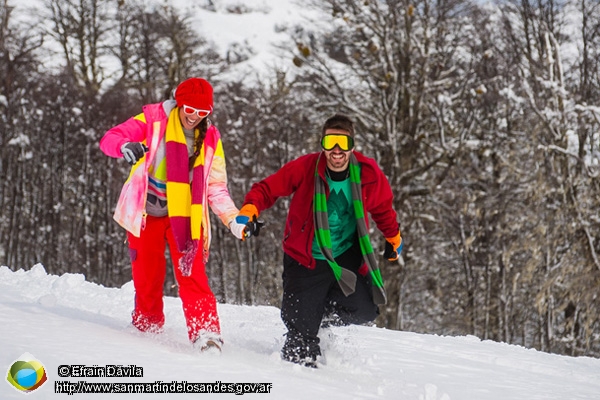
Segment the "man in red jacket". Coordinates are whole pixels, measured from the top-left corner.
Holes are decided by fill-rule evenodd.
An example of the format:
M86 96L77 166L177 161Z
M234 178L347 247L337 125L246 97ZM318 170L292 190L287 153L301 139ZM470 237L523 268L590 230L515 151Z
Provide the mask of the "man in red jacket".
M382 279L368 234L368 213L386 239L385 257L391 261L398 259L402 243L396 211L392 208L393 195L388 181L375 161L354 150L354 127L351 118L337 114L327 120L322 129L321 141L322 151L302 156L286 164L274 174L255 184L247 194L236 222L246 224L245 237L252 236L258 226L257 218L260 212L271 207L279 197L293 195L290 203L283 240L284 261L281 317L288 330L281 354L284 360L315 368L320 351L318 333L322 322L336 325L361 324L375 320L379 313L378 305L387 302Z

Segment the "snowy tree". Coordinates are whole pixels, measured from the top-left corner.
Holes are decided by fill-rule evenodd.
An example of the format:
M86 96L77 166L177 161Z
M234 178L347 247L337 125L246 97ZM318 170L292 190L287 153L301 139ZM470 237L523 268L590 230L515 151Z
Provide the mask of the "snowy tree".
M475 89L474 74L469 70L470 56L463 50L471 31L467 26L468 1L441 2L438 7L430 7L428 2L331 0L315 3L315 7L323 7L330 16L323 33L301 30L295 35L298 48L296 59L305 79L311 83L317 109L346 112L357 120L359 128L358 149L377 159L393 187L405 244L406 271L399 265L386 265L384 273L391 300L385 313L384 326L404 328L402 304L407 300L403 282L407 274L421 281L419 270L426 262L421 251L430 252L427 247L417 243L426 231L421 227L434 217L428 208L426 199L445 179L456 158L465 151L465 145L473 130L474 112L470 105L470 89Z
M101 154L97 143L107 129L140 112L142 104L165 100L180 81L190 76L208 77L215 89L215 112L211 117L223 136L231 193L239 207L251 185L300 155L318 150L319 131L325 119L335 112L345 112L357 121L357 150L376 159L391 183L405 245L401 263L382 265L389 301L377 323L390 328L442 334L468 334L569 355L599 355L600 322L598 298L600 209L600 107L600 6L593 0L506 0L496 4L456 0L321 0L306 4L322 16L298 26L278 27L289 32L292 45L281 45L296 69L275 68L252 84L227 74L230 63L243 61L253 50L238 44L223 58L196 32L191 15L159 2L100 0L70 1L47 0L38 21L17 24L9 0L0 1L0 172L5 178L0 185L0 261L14 268L27 268L42 261L51 273L76 272L107 286L119 286L132 278L124 231L112 220L114 206L129 166ZM247 304L279 304L281 293L282 238L289 199L281 199L261 216L267 222L260 236L239 243L219 221L213 221L213 242L208 269L212 285L221 302ZM166 277L165 294L178 294L171 276ZM383 250L383 238L372 228L377 251ZM248 13L247 7L232 7L230 13ZM54 43L52 57L42 43Z

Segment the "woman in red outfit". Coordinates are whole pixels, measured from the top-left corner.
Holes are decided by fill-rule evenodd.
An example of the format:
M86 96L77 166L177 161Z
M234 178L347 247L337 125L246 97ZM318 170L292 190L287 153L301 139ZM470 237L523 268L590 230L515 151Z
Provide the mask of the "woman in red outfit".
M135 291L135 304L132 316L132 324L143 332L160 332L165 322L163 307L163 286L166 273L165 249L168 244L183 306L189 338L195 346L203 350L209 347L221 347L222 341L215 297L210 288L205 269L210 247L210 228L209 207L240 240L244 226L235 222L238 211L228 192L225 158L219 131L207 117L213 112L213 88L205 79L191 77L176 88L173 100L143 106L143 112L108 130L100 141L100 148L108 156L125 159L132 167L130 175L125 183L116 208L114 218L127 232Z

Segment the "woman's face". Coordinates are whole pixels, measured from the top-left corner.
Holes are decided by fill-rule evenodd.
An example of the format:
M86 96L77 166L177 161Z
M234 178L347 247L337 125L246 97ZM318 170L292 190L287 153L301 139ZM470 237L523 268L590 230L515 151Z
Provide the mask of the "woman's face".
M191 130L198 126L199 123L210 114L210 111L196 109L186 105L179 108L179 117L181 122L184 129Z

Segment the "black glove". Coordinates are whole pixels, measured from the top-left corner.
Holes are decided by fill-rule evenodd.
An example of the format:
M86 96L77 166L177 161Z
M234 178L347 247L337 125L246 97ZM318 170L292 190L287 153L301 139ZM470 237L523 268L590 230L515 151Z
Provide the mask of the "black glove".
M389 261L394 261L398 259L401 252L403 248L403 240L398 248L399 249L394 249L394 247L390 242L386 240L385 243L385 248L384 250L383 257Z
M128 142L121 147L121 151L125 160L131 165L135 165L144 155L149 149L142 143L138 142Z
M258 236L261 228L264 224L264 221L259 220L258 221L256 216L253 216L252 220L251 220L246 223L246 227L244 231L244 235L246 239L252 236Z

